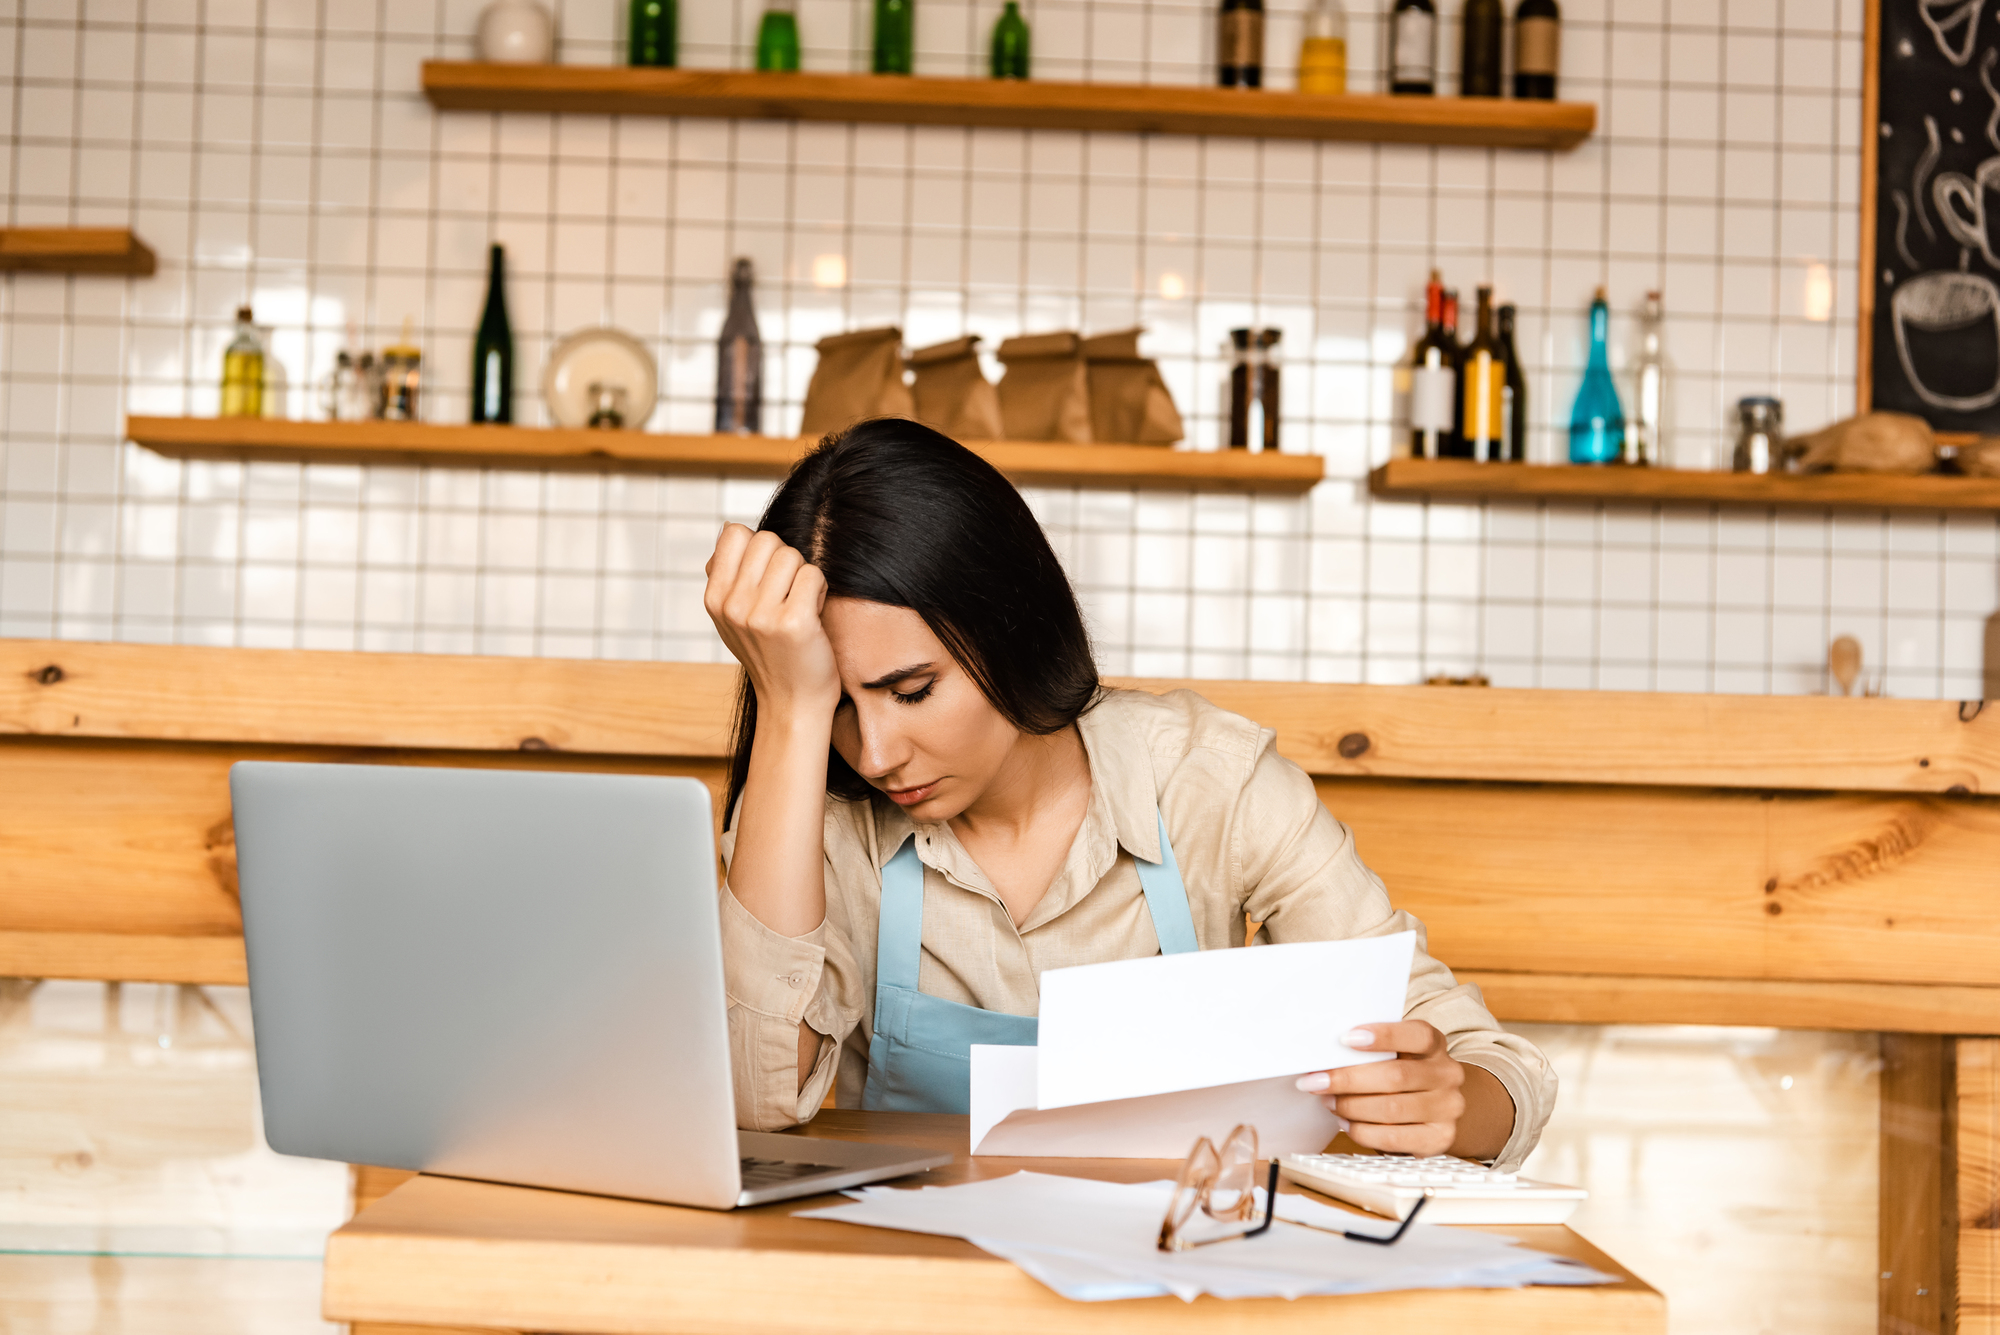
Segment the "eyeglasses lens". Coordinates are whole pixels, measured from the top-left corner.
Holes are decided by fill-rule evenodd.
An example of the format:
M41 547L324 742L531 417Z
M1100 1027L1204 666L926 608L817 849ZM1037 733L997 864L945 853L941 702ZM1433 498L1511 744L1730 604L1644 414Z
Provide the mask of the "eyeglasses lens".
M1253 1127L1239 1125L1230 1134L1217 1154L1216 1180L1203 1207L1210 1216L1219 1220L1247 1220L1255 1213L1254 1186L1258 1152L1257 1135Z
M1203 1202L1219 1171L1220 1161L1216 1147L1204 1136L1194 1146L1182 1168L1168 1213L1169 1229L1179 1230Z

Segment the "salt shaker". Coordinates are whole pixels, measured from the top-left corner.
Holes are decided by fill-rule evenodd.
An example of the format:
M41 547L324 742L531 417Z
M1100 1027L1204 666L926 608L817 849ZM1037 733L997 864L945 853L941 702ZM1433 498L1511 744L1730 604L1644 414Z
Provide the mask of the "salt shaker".
M1782 404L1778 399L1764 395L1741 398L1738 404L1739 417L1733 459L1733 471L1760 474L1771 473L1778 464L1783 438Z

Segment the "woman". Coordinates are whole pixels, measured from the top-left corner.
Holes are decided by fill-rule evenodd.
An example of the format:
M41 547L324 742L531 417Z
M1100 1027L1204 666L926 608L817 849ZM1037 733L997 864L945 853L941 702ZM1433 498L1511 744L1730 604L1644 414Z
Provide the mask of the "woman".
M808 1121L835 1080L840 1106L965 1112L970 1043L1033 1043L1039 972L1048 968L1245 943L1245 914L1274 942L1374 936L1421 926L1395 909L1303 772L1275 752L1272 733L1185 690L1163 696L1101 688L1076 600L1058 561L1019 493L989 464L936 432L905 420L871 420L824 440L778 488L757 530L726 525L707 567L706 609L746 674L737 721L722 917L738 1122L765 1130ZM1403 1022L1365 1026L1342 1041L1397 1057L1302 1077L1371 1149L1519 1162L1533 1146L1552 1106L1556 1078L1534 1046L1502 1032L1477 995L1419 948Z

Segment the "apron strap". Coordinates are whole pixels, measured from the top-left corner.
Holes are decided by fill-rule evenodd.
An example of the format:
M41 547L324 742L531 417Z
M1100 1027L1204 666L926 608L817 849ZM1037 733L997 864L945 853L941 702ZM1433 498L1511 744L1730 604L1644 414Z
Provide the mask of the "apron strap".
M878 984L918 991L922 925L924 868L916 852L915 836L911 834L882 869L876 969Z
M1162 862L1152 863L1135 857L1134 862L1148 905L1162 954L1193 953L1199 949L1185 886L1179 873L1175 856L1168 838L1163 816L1156 811Z

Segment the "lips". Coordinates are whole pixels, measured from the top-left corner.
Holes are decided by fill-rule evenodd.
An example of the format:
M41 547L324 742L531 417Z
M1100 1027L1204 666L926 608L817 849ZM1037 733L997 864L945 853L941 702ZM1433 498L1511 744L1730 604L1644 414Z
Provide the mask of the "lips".
M938 780L919 787L900 790L884 790L887 796L899 805L906 807L918 804L934 795L942 780Z

